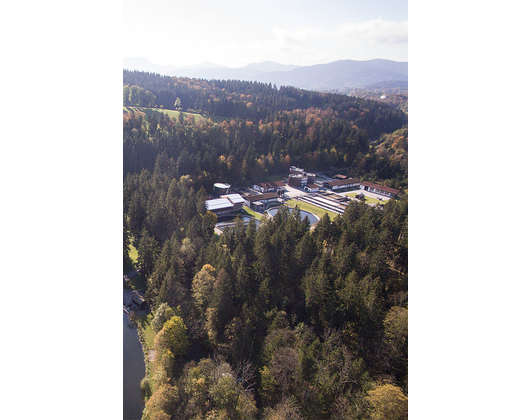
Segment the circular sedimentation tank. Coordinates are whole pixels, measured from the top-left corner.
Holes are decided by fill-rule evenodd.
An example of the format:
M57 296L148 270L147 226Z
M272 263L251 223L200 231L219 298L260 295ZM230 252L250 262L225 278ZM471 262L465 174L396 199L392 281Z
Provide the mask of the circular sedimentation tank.
M309 220L311 225L313 225L319 221L319 220L318 216L314 215L314 214L304 210L300 210L301 218L303 219L307 216ZM278 212L279 208L278 207L267 210L269 211L266 212L272 217ZM289 211L293 211L293 208L289 207Z

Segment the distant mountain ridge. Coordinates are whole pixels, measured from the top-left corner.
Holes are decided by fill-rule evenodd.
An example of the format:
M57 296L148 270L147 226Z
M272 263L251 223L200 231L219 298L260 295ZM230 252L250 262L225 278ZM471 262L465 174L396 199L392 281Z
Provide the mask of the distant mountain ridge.
M196 65L189 65L181 66L174 68L176 69L175 71L194 69L201 69L199 70L205 69L226 68L228 68L228 66L222 65L215 63L207 61Z
M371 85L408 85L408 63L382 59L376 59L363 61L351 60L340 60L325 64L306 66L286 65L270 61L259 63L253 63L242 67L232 68L208 62L194 66L184 66L180 67L155 65L143 58L126 58L124 62L124 69L146 71L172 76L206 79L256 81L311 90L317 90L344 89L360 87L367 87Z
M172 71L176 70L176 67L169 65L159 65L151 63L151 62L143 57L128 57L123 59L123 69L130 70L135 70L161 74L167 74Z
M258 80L259 76L273 72L286 72L297 68L300 66L290 65L285 65L270 61L266 61L261 63L252 63L246 66L235 68L217 66L203 67L198 66L190 67L181 67L167 73L170 76L199 78L206 79L214 79L225 80L232 79L250 81Z

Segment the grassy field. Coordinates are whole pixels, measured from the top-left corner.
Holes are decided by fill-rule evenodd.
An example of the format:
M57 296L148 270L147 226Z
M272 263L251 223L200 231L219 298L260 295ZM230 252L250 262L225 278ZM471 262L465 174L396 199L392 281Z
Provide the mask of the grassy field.
M132 242L132 237L131 240L129 244L129 258L131 259L132 263L133 264L128 264L123 267L123 274L126 274L136 269L137 268L138 256L138 252L136 248L134 246Z
M180 111L154 108L137 107L129 106L123 106L123 113L134 111L139 111L144 112L148 117L154 113L163 113L168 115L173 118L177 119ZM191 113L183 112L184 116L193 115L196 121L201 119L205 119L205 117L199 114L195 114Z
M372 203L379 203L383 204L390 200L386 199L388 200L379 200L375 198L371 197L365 195L365 200L363 201L367 204ZM356 193L346 194L346 195L350 197L355 198L356 195L358 195L358 192L354 192Z
M138 258L138 251L134 246L131 239L129 246L129 256L131 259L135 267L137 266Z
M151 321L153 316L152 314L144 315L139 317L138 321L140 332L143 336L148 349L152 349L154 345L154 339L156 335L151 325Z
M244 204L243 209L247 214L249 216L254 217L259 220L260 220L266 216L262 214L254 211L245 205Z
M332 222L339 214L334 213L313 205L308 203L297 200L292 199L287 201L287 204L291 207L298 206L301 210L305 210L314 214L321 218L327 213L329 217Z
M178 119L180 111L163 109L155 108L135 107L129 106L123 106L123 113L134 111L139 111L144 112L148 117L154 113L163 113L168 115L173 118ZM192 115L195 119L196 122L200 120L205 120L209 119L200 114L195 113L183 112L185 119L188 115ZM223 121L226 118L213 116L209 117L215 122Z

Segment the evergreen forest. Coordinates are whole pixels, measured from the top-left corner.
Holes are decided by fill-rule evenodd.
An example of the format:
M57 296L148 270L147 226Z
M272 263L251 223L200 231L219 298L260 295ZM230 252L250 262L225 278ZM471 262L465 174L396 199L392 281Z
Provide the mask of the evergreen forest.
M198 80L124 70L123 107L144 107L123 114L123 266L132 268L131 249L137 249L140 274L132 286L143 292L152 312L136 319L146 353L146 375L141 385L145 403L143 420L262 419L407 419L408 369L408 205L408 139L407 114L394 106L374 100L332 93L322 93L255 82ZM312 171L337 172L401 190L401 195L379 207L352 200L343 214L331 220L326 214L314 227L296 211L281 207L274 217L244 223L238 218L234 228L215 234L216 215L206 211L205 203L216 181L245 186L288 174L291 164ZM163 111L178 110L176 119Z

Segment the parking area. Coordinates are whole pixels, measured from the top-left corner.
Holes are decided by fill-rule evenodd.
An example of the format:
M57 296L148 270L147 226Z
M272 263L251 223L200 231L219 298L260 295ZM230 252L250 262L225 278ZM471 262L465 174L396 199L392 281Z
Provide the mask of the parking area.
M307 194L301 187L300 189L287 185L285 187L285 191L284 196L289 199L293 198Z

